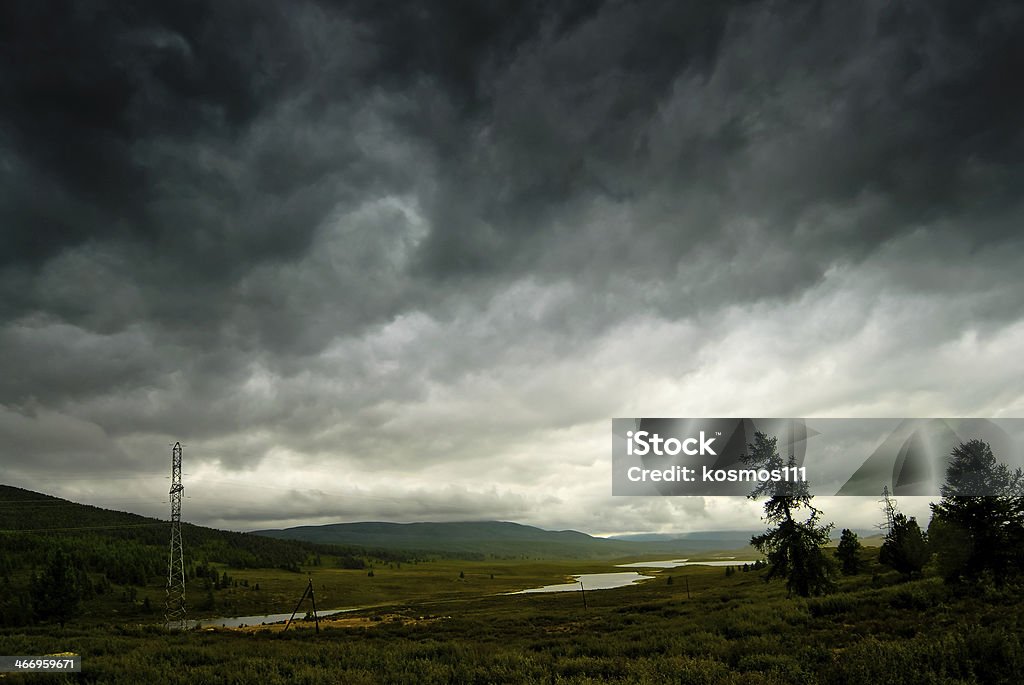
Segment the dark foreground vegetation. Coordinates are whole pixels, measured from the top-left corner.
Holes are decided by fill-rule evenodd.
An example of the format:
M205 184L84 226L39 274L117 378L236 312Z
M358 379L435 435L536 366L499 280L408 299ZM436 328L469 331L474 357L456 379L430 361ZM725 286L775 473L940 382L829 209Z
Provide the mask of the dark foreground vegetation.
M787 596L783 583L762 583L763 570L725 574L721 568L671 569L640 586L588 593L589 608L584 609L578 594L486 596L379 607L362 614L378 619L367 628L325 628L317 635L308 624L288 632L196 631L169 633L158 626L69 624L62 632L53 625L0 632L0 653L39 654L71 651L83 655L84 671L80 676L32 675L10 677L10 682L169 683L711 683L1017 683L1024 668L1024 607L1016 591L985 589L967 590L932 577L909 581L877 564L877 550L861 550L863 573L839 578L837 593L810 599Z

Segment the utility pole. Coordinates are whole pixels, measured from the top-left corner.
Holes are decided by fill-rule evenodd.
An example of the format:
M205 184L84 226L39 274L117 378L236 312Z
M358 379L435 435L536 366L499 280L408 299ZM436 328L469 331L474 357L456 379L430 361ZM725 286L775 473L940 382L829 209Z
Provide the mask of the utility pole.
M581 592L583 600L584 608L587 609L587 603L586 599L584 586L582 578L579 581L579 582L581 586Z
M181 501L183 486L181 482L182 474L182 448L180 442L176 442L172 449L171 482L169 494L171 514L171 529L166 591L165 620L168 628L185 628L186 607L185 602L185 577L181 528Z

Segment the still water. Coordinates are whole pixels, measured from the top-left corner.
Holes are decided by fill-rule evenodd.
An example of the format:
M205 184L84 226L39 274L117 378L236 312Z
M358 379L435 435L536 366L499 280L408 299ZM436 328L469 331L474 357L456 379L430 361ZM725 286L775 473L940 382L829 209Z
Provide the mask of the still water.
M687 559L677 559L673 560L667 560L636 562L625 564L620 564L615 567L622 568L673 568L685 566L703 565L704 566L740 566L744 564L751 564L756 563L752 560L737 560L733 559L723 560L697 561L690 561Z
M201 627L224 627L235 628L243 626L257 626L264 623L277 623L287 621L292 614L290 613L258 615L234 617L224 617L201 619L189 624ZM357 610L362 607L321 610L316 613L320 619L333 615ZM305 615L306 609L301 609L295 615L295 620L301 620Z
M544 586L537 588L533 588L504 594L550 593L555 592L564 592L581 591L580 581L582 581L584 590L592 590L609 589L628 586L653 577L646 575L635 572L622 572L587 574L573 575L574 582Z

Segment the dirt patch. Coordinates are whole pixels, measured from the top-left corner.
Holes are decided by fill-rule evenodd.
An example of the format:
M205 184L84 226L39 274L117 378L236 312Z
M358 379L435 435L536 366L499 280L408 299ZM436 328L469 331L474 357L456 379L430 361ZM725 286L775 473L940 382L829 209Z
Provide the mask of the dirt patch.
M330 628L346 629L369 628L382 624L416 625L437 622L450 617L444 616L405 616L400 614L391 613L368 616L358 616L332 617L321 619L319 623L321 629ZM285 622L272 624L245 626L233 628L223 627L210 627L203 629L207 632L242 632L246 633L269 632L279 632L285 629ZM313 620L294 620L288 630L313 630L317 627Z

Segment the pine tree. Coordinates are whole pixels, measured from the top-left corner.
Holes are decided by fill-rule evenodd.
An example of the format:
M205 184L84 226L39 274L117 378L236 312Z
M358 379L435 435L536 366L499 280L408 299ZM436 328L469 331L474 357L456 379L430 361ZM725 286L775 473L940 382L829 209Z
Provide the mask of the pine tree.
M212 587L207 586L206 590L206 594L201 608L207 610L215 608L215 599Z
M862 546L858 538L857 534L849 529L843 529L835 554L836 558L839 560L842 572L846 575L854 575L859 572L861 561L859 556Z
M62 550L58 549L52 553L46 566L39 577L32 577L31 594L33 608L37 617L42 620L56 620L62 629L68 620L78 612L81 600L81 592L77 580L78 575L71 557Z
M893 518L893 524L886 537L879 554L879 561L904 575L918 576L930 557L926 536L922 532L914 517L907 518L903 513L896 513Z
M779 577L785 578L788 592L803 596L823 595L835 588L833 560L823 553L822 548L829 540L832 524L823 525L819 523L821 512L813 506L807 482L765 482L758 485L748 497L755 500L768 495L764 508L764 520L775 527L751 539L751 544L767 557L770 568L765 577L766 581ZM743 461L757 469L781 469L784 465L777 449L777 439L757 431L747 454L743 456ZM795 460L791 456L787 466L796 466ZM805 509L808 513L804 519L799 516Z
M970 440L957 446L952 452L946 480L941 489L942 501L931 505L933 515L929 533L938 556L939 569L947 581L975 580L988 575L1000 586L1021 573L1019 558L1024 557L1024 478L1020 468L1013 471L996 459L989 444L979 440Z

